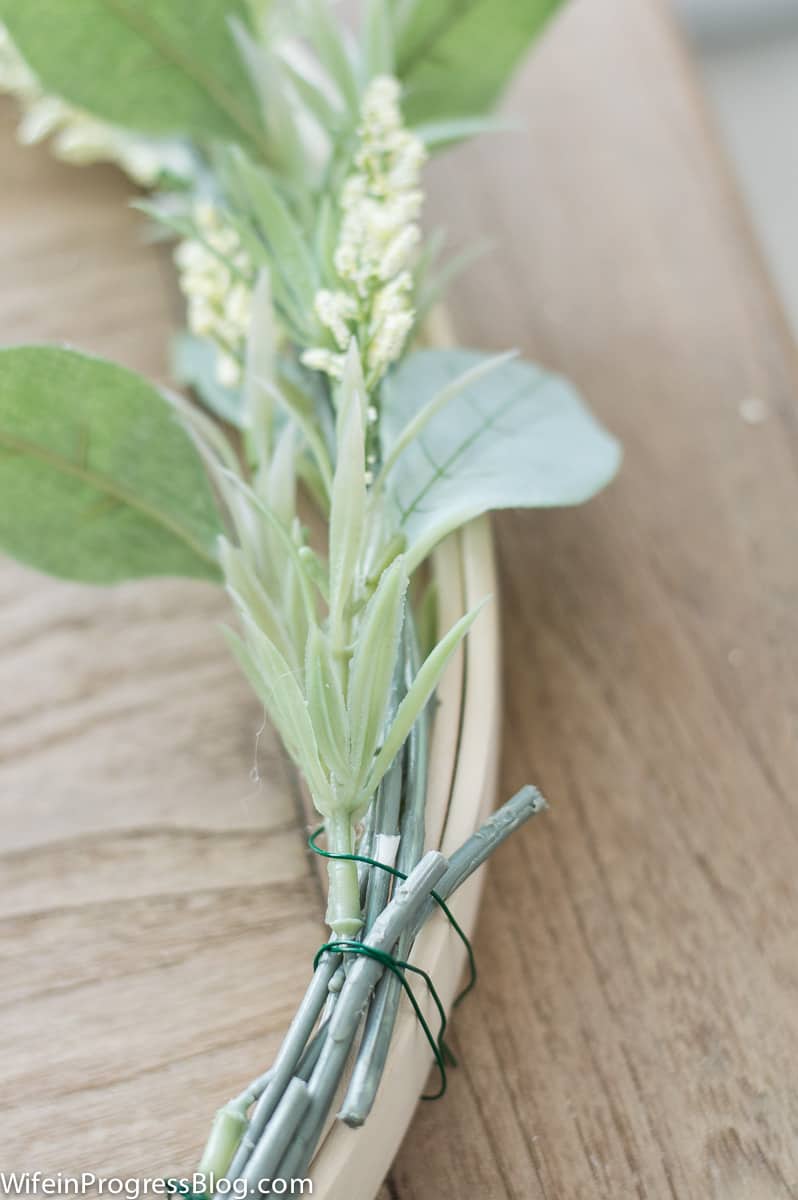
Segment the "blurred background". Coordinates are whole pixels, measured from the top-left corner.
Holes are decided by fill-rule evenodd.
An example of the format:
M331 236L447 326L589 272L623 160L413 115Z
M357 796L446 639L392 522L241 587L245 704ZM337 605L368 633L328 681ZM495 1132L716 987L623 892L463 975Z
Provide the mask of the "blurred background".
M729 154L794 333L798 340L798 0L672 0L696 51L707 91Z

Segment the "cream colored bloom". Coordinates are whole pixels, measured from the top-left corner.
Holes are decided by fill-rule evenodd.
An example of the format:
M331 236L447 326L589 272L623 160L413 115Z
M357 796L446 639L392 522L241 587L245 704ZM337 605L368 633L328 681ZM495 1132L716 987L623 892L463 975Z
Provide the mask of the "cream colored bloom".
M203 202L195 205L194 218L199 237L181 242L174 253L181 288L187 300L189 330L197 336L213 341L217 347L216 376L219 383L228 388L239 386L242 380L242 367L252 314L253 292L256 271L250 257L243 249L238 235L215 206Z
M345 351L356 333L361 343L367 385L373 391L390 366L400 358L415 319L412 302L413 282L410 267L421 238L418 222L424 198L419 183L427 152L419 139L403 126L400 105L400 85L392 76L379 76L370 83L363 97L354 172L346 180L340 196L341 225L333 262L340 286L334 291L319 291L315 303L316 314L338 351ZM338 379L340 356L322 347L306 351L301 361Z

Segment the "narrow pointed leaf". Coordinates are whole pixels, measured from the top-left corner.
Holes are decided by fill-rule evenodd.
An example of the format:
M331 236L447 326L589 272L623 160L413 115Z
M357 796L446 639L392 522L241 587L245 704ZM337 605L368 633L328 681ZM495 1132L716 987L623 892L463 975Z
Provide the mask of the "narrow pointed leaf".
M291 664L296 668L295 653L286 632L281 612L253 570L245 554L238 548L233 546L225 539L220 539L219 554L228 590L240 612L247 612L255 624L261 628Z
M318 284L317 268L305 236L284 200L275 187L267 171L256 165L242 151L235 151L227 157L238 194L237 198L245 214L263 241L271 261L275 299L279 298L275 273L279 274L281 284L290 299L291 316L300 328L307 319Z
M308 22L308 34L314 45L324 68L338 88L350 108L355 112L359 101L359 92L357 80L347 48L348 34L340 21L336 21L333 16L329 0L303 0Z
M277 336L270 276L268 269L261 269L253 293L250 327L247 340L244 397L245 421L261 464L267 463L270 451L273 414L271 397L266 384L273 381L275 374Z
M332 495L329 542L331 625L334 649L338 654L345 649L345 631L348 608L351 602L363 537L366 499L365 472L365 442L364 427L365 389L357 349L354 342L348 356L340 394L337 428L337 459Z
M403 616L408 577L401 557L384 571L377 589L367 605L358 631L357 644L351 667L348 695L348 708L352 730L352 764L356 774L361 775L373 756L384 723L389 703Z
M518 129L518 124L511 121L490 116L465 116L438 121L432 121L416 126L413 131L430 151L438 151L452 146L467 139L490 133L510 132Z
M324 805L329 796L329 786L320 761L316 739L305 699L292 669L267 636L246 614L243 619L249 651L256 670L259 694L290 755L304 774L316 803Z
M266 502L268 506L282 524L289 527L296 513L296 474L295 467L297 432L294 426L287 424L282 430L277 440L273 457L268 470Z
M273 401L284 409L286 413L302 433L310 449L321 476L328 499L332 490L332 471L326 448L315 418L315 414L303 407L301 394L289 382L284 380L278 385L262 381L263 388Z
M483 600L455 624L424 661L399 707L380 751L374 760L361 793L361 801L365 803L374 792L404 743L413 725L433 693L448 662L481 610L486 601Z
M349 777L349 723L344 698L332 658L328 638L316 627L308 637L305 670L306 687L309 713L316 733L321 757L335 772L341 781Z
M394 52L393 19L389 0L366 0L364 20L364 39L366 60L370 77L385 74L389 75L394 73Z

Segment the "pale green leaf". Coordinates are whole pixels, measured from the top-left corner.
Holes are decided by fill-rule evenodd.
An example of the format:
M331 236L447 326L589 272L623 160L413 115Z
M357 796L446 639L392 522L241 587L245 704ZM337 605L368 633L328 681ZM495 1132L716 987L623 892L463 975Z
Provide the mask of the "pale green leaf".
M337 427L337 460L333 484L330 519L329 550L330 574L330 623L335 653L344 653L348 639L346 633L348 612L352 597L363 538L366 502L364 413L365 409L365 390L357 347L353 340L347 359L340 391Z
M421 140L428 150L433 152L450 147L464 140L489 133L509 132L519 129L518 123L490 116L465 116L446 120L428 122L417 126L412 131Z
M231 499L237 496L246 504L246 510L240 513L240 520L251 528L262 528L264 546L268 545L272 536L281 548L280 571L291 580L295 580L298 588L297 596L301 603L296 606L304 611L308 623L312 624L316 618L315 603L310 580L291 531L282 523L271 509L239 475L220 466L217 470L217 478L224 484ZM246 549L250 537L242 537L242 548Z
M620 462L620 446L593 418L569 383L523 361L511 361L483 376L457 394L429 420L420 436L403 451L389 475L386 485L396 504L398 526L408 537L408 568L411 572L438 541L450 531L488 510L517 507L553 507L577 504L587 500L611 480ZM433 399L463 374L489 361L486 356L470 351L422 351L410 356L385 386L380 430L386 452Z
M384 476L388 476L403 452L420 437L426 427L439 412L453 401L457 396L480 383L483 378L496 371L517 356L517 352L510 351L493 357L480 357L480 361L457 377L432 396L410 419L405 427L386 449L379 482L381 483Z
M486 600L485 599L456 623L430 653L420 668L399 707L382 746L372 764L361 792L361 802L366 802L374 792L402 747L411 729L433 693L451 657L477 617Z
M0 351L0 544L15 557L39 569L59 576L95 583L111 583L130 578L157 575L183 575L214 580L219 578L215 544L222 527L209 483L197 453L166 401L150 383L121 367L62 348L24 347Z
M334 18L330 0L298 0L302 5L307 23L307 33L315 48L322 65L352 111L357 111L359 103L359 87L350 52L348 32L342 22Z
M246 0L0 0L0 19L45 88L108 122L150 134L186 134L203 139L219 137L265 148L257 101L237 53L229 24L230 17L248 20Z
M392 0L365 0L365 8L363 22L363 33L365 60L370 78L381 75L393 75L395 66L392 8Z
M301 432L307 442L319 471L325 494L328 500L332 490L332 470L326 448L314 414L303 402L305 398L295 386L287 379L283 379L279 385L261 381L264 390L277 405L281 407Z
M296 497L297 483L295 466L298 431L292 424L286 424L282 429L277 439L265 482L266 486L265 498L267 505L283 526L290 527L296 513Z
M262 241L270 262L275 301L279 302L283 296L287 299L289 319L300 329L306 326L319 283L317 268L308 241L273 182L267 170L257 166L241 151L233 150L227 158L231 181L236 191L236 201Z
M245 423L261 463L268 461L270 451L273 417L271 398L265 385L274 381L276 368L277 345L279 336L276 324L269 271L263 268L259 273L252 297L252 313L247 341L244 392Z
M411 124L461 117L474 118L493 107L529 45L563 0L412 0L404 7L398 32L397 72L406 87L405 113Z
M242 61L246 67L254 89L259 98L268 152L264 159L284 178L306 186L310 176L315 170L315 157L306 144L305 131L284 63L268 46L255 40L245 26L236 18L230 24Z
M339 229L339 223L335 204L329 195L325 195L321 199L318 210L317 224L314 238L316 254L325 282L334 286L337 280L337 275L334 264L334 257L338 239Z
M240 548L234 546L223 537L219 543L219 556L228 590L241 614L247 612L251 618L265 633L294 667L298 666L295 655L295 650L286 631L283 615L254 571L248 558Z
M345 119L345 111L337 89L324 78L323 85L317 77L319 72L313 73L297 54L295 46L288 47L282 46L276 51L279 55L284 76L291 85L306 114L314 119L318 128L330 137L340 129Z
M383 573L377 588L367 605L359 625L355 651L350 671L347 706L352 730L352 765L355 775L360 776L372 757L382 729L388 707L404 611L404 604L408 581L403 559L399 556Z
M305 669L305 683L308 701L308 709L316 734L321 756L342 782L349 778L349 721L343 694L333 660L328 639L316 626L311 632L307 642Z
M245 613L242 618L247 638L246 645L235 634L227 633L229 643L260 698L268 715L275 726L289 754L304 775L318 810L326 815L331 806L331 796L328 782L319 757L317 741L304 696L291 668L270 640Z

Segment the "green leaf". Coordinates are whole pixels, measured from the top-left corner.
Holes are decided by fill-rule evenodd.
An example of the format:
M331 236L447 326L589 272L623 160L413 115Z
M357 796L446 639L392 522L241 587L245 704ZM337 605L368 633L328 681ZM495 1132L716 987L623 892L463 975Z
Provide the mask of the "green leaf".
M232 19L230 23L238 50L259 100L268 151L266 161L282 176L306 187L314 168L313 154L308 153L301 122L297 120L297 108L292 95L291 83L282 60L265 44L258 42L238 19Z
M253 293L250 326L247 339L244 393L245 423L260 465L267 462L271 451L273 416L273 405L266 385L272 383L275 377L279 336L275 316L270 275L265 267L259 273Z
M257 145L266 150L257 100L238 55L229 24L230 18L248 19L246 0L0 0L0 18L45 89L113 124L152 134L185 134L204 139L216 137Z
M303 394L288 379L283 379L279 385L261 381L264 391L274 402L276 406L281 407L303 435L314 457L326 498L328 499L332 491L332 471L324 441L313 412L308 410Z
M304 774L317 808L325 815L332 809L332 798L330 787L319 757L316 736L310 718L305 698L288 664L264 632L244 613L242 619L247 639L246 644L232 632L226 631L228 641L245 673L253 685L292 759Z
M146 381L121 367L78 353L59 348L25 347L0 350L0 545L17 558L41 570L70 579L107 584L134 577L178 575L218 580L215 542L221 528L211 489L196 451L164 398Z
M352 767L357 776L362 775L370 762L379 739L387 712L403 618L405 596L408 582L403 559L399 557L383 572L377 589L367 604L358 632L349 681L347 706L352 730Z
M369 77L385 74L393 74L395 65L394 48L393 19L389 0L366 0L365 11L363 17L363 31L364 55Z
M352 111L356 112L359 105L359 87L350 52L350 38L344 24L333 16L330 0L301 0L301 6L306 22L307 34L316 50L322 65Z
M240 613L247 613L254 623L264 631L280 652L294 667L298 666L295 651L285 628L284 617L253 569L244 552L230 543L224 538L220 538L219 553L228 591Z
M382 746L372 764L365 783L361 791L361 804L371 797L400 750L415 723L434 691L451 657L469 630L488 598L486 597L454 625L430 653L420 668L399 707Z
M342 781L349 778L349 722L343 694L333 660L328 639L318 628L313 628L308 636L305 664L305 679L309 713L317 737L320 753L323 759Z
M289 316L300 330L306 324L319 283L317 266L305 235L272 181L268 171L255 165L242 151L233 150L226 157L230 184L235 192L234 199L249 223L262 241L270 263L275 302L284 296ZM278 280L282 285L282 292L277 290Z
M412 0L405 8L398 33L398 73L408 89L404 113L411 124L459 117L474 118L493 107L530 43L563 0Z
M381 430L386 455L417 415L465 372L472 372L471 381L428 420L421 434L404 449L387 477L387 486L397 505L399 525L408 537L408 571L412 571L444 535L485 511L514 507L551 507L577 504L587 500L611 480L620 462L620 445L595 421L568 382L522 361L509 361L486 374L478 369L492 360L471 350L421 351L409 357L385 386Z
M455 378L432 396L412 417L386 451L380 478L383 474L388 475L396 462L408 447L420 437L426 427L443 408L448 406L460 394L482 382L483 378L499 370L507 363L517 356L515 351L509 351L494 357L481 357L478 363Z
M519 123L486 115L473 117L466 116L430 122L416 126L412 131L423 143L429 151L433 152L447 148L467 139L486 134L517 131Z
M341 654L346 651L349 606L352 598L363 540L366 504L364 415L366 394L360 364L359 352L353 339L347 358L340 393L337 427L337 460L332 493L329 540L330 620L334 653Z

